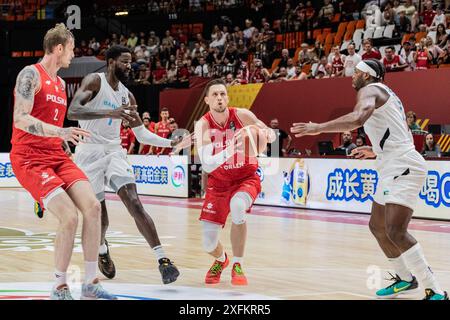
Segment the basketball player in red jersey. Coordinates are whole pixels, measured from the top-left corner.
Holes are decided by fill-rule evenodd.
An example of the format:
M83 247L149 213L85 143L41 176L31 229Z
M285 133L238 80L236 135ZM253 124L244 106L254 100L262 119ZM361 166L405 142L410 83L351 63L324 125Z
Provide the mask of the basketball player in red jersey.
M64 81L56 75L59 69L68 67L74 55L74 36L63 24L58 24L47 32L44 38L45 55L40 63L25 67L18 75L15 89L14 116L11 157L11 162L15 175L21 184L43 208L47 209L55 215L59 222L55 240L55 283L50 298L57 300L73 300L66 279L66 273L71 258L78 221L77 208L83 214L82 242L85 264L85 281L82 286L82 299L117 299L102 288L96 277L97 261L100 236L100 204L97 200L91 186L86 177L62 149L62 142L67 140L77 145L81 138L89 136L89 132L78 128L62 128L67 108L67 100Z
M168 108L164 107L163 107L160 112L161 120L154 125L154 133L163 138L167 138L169 136L170 132L169 123L169 112ZM168 154L172 151L168 148L154 147L152 145L150 154L162 155L163 154Z
M208 83L206 90L205 103L209 105L210 111L201 118L195 125L195 138L198 152L202 165L202 170L208 173L208 179L206 195L200 217L203 225L203 249L217 259L206 274L205 283L210 284L219 283L222 271L230 262L219 240L220 229L225 225L228 214L232 215L231 239L233 256L232 285L247 285L247 280L242 270L242 265L247 231L246 222L246 214L250 209L261 189L260 179L256 172L258 167L258 163L256 158L243 157L235 152L239 150L239 142L241 138L240 129L246 126L255 125L265 131L269 142L275 141L275 133L247 109L237 109L228 107L229 100L224 80L216 79Z

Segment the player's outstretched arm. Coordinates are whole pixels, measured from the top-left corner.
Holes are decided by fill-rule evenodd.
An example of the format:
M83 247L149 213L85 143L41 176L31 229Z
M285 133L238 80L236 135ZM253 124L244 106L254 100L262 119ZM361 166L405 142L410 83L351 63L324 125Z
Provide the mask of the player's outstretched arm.
M83 79L79 89L76 92L69 107L67 116L69 120L89 120L105 118L123 119L131 122L133 118L129 113L134 109L129 105L123 105L117 109L109 110L91 110L85 107L88 102L94 99L96 95L99 91L101 86L101 80L99 76L93 73L88 75Z
M34 135L45 137L58 137L66 141L70 141L77 144L81 136L89 136L89 132L78 128L71 127L67 128L63 128L46 123L32 116L31 113L33 109L35 93L40 89L40 76L36 69L32 66L26 66L19 74L16 81L15 92L14 115L14 126L17 128Z
M295 137L299 137L307 135L317 135L321 133L334 133L354 130L364 125L364 124L376 108L378 89L374 87L365 87L360 89L357 96L357 104L352 112L331 121L323 123L293 123L291 129L291 133L295 133Z
M239 131L235 134L233 138L233 142L226 148L222 151L214 155L214 147L211 140L208 126L207 122L201 119L196 122L194 129L195 144L202 166L202 170L208 173L212 172L233 157L233 156L242 144L242 139L241 135Z
M275 131L267 126L266 124L256 117L254 113L247 109L242 108L238 108L240 109L237 109L237 114L240 120L243 122L244 126L253 125L255 125L261 129L266 132L267 139L268 143L271 143L276 140L276 136Z

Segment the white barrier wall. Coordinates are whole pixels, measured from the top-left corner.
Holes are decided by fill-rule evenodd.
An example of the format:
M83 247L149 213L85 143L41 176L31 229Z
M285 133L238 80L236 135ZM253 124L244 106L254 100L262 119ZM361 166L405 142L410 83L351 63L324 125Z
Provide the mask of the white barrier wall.
M133 167L136 178L137 190L139 194L146 195L181 197L188 197L189 193L188 176L188 156L149 156L131 155L127 157ZM8 153L0 153L0 187L21 187L15 176L12 170Z
M255 204L273 205L291 207L370 213L371 206L378 181L378 173L375 169L373 160L331 159L321 159L267 158L260 161L259 171L262 182L262 190ZM418 217L442 219L450 219L450 161L427 161L428 169L428 174L426 182L421 192L417 195L418 199L415 210L414 216Z

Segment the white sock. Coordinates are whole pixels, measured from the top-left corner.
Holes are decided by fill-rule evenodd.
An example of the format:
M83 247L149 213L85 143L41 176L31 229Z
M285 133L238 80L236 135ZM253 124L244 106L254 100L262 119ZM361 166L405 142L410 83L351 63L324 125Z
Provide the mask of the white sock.
M108 249L105 243L101 245L100 244L99 253L99 254L104 255L102 254L106 254Z
M165 254L164 250L161 245L154 247L153 249L156 255L158 261L163 258L166 258L166 254Z
M397 275L403 280L409 282L411 282L413 278L412 275L408 269L402 257L403 256L400 256L396 258L390 258L388 259L389 261L392 265L395 271L396 275Z
M235 265L233 264L238 263L242 265L243 261L243 257L235 257L235 255L232 259L232 264Z
M88 262L90 261L85 261L85 283L88 284L93 283L93 281L97 278L96 273L98 262L96 261Z
M55 289L60 286L67 283L66 276L66 272L62 272L57 270L56 269L54 273L55 281Z
M215 259L218 261L221 262L225 262L226 258L226 256L225 251L222 251L222 253L220 257Z
M432 289L436 293L440 294L444 294L429 266L423 254L422 248L418 242L415 245L406 251L401 255L403 258L406 264L412 272L418 279L419 283L423 286L424 289Z

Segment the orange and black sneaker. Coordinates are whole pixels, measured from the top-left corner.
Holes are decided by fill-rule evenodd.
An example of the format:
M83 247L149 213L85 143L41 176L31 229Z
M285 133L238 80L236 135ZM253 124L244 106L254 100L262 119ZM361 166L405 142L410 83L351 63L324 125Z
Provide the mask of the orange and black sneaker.
M233 265L231 277L231 281L232 285L246 285L248 284L247 279L242 270L241 264L237 262L233 264Z
M229 260L227 254L225 253L226 258L224 262L219 262L221 261L216 260L207 273L205 279L205 283L208 284L216 284L220 282L220 279L222 271L229 265Z

